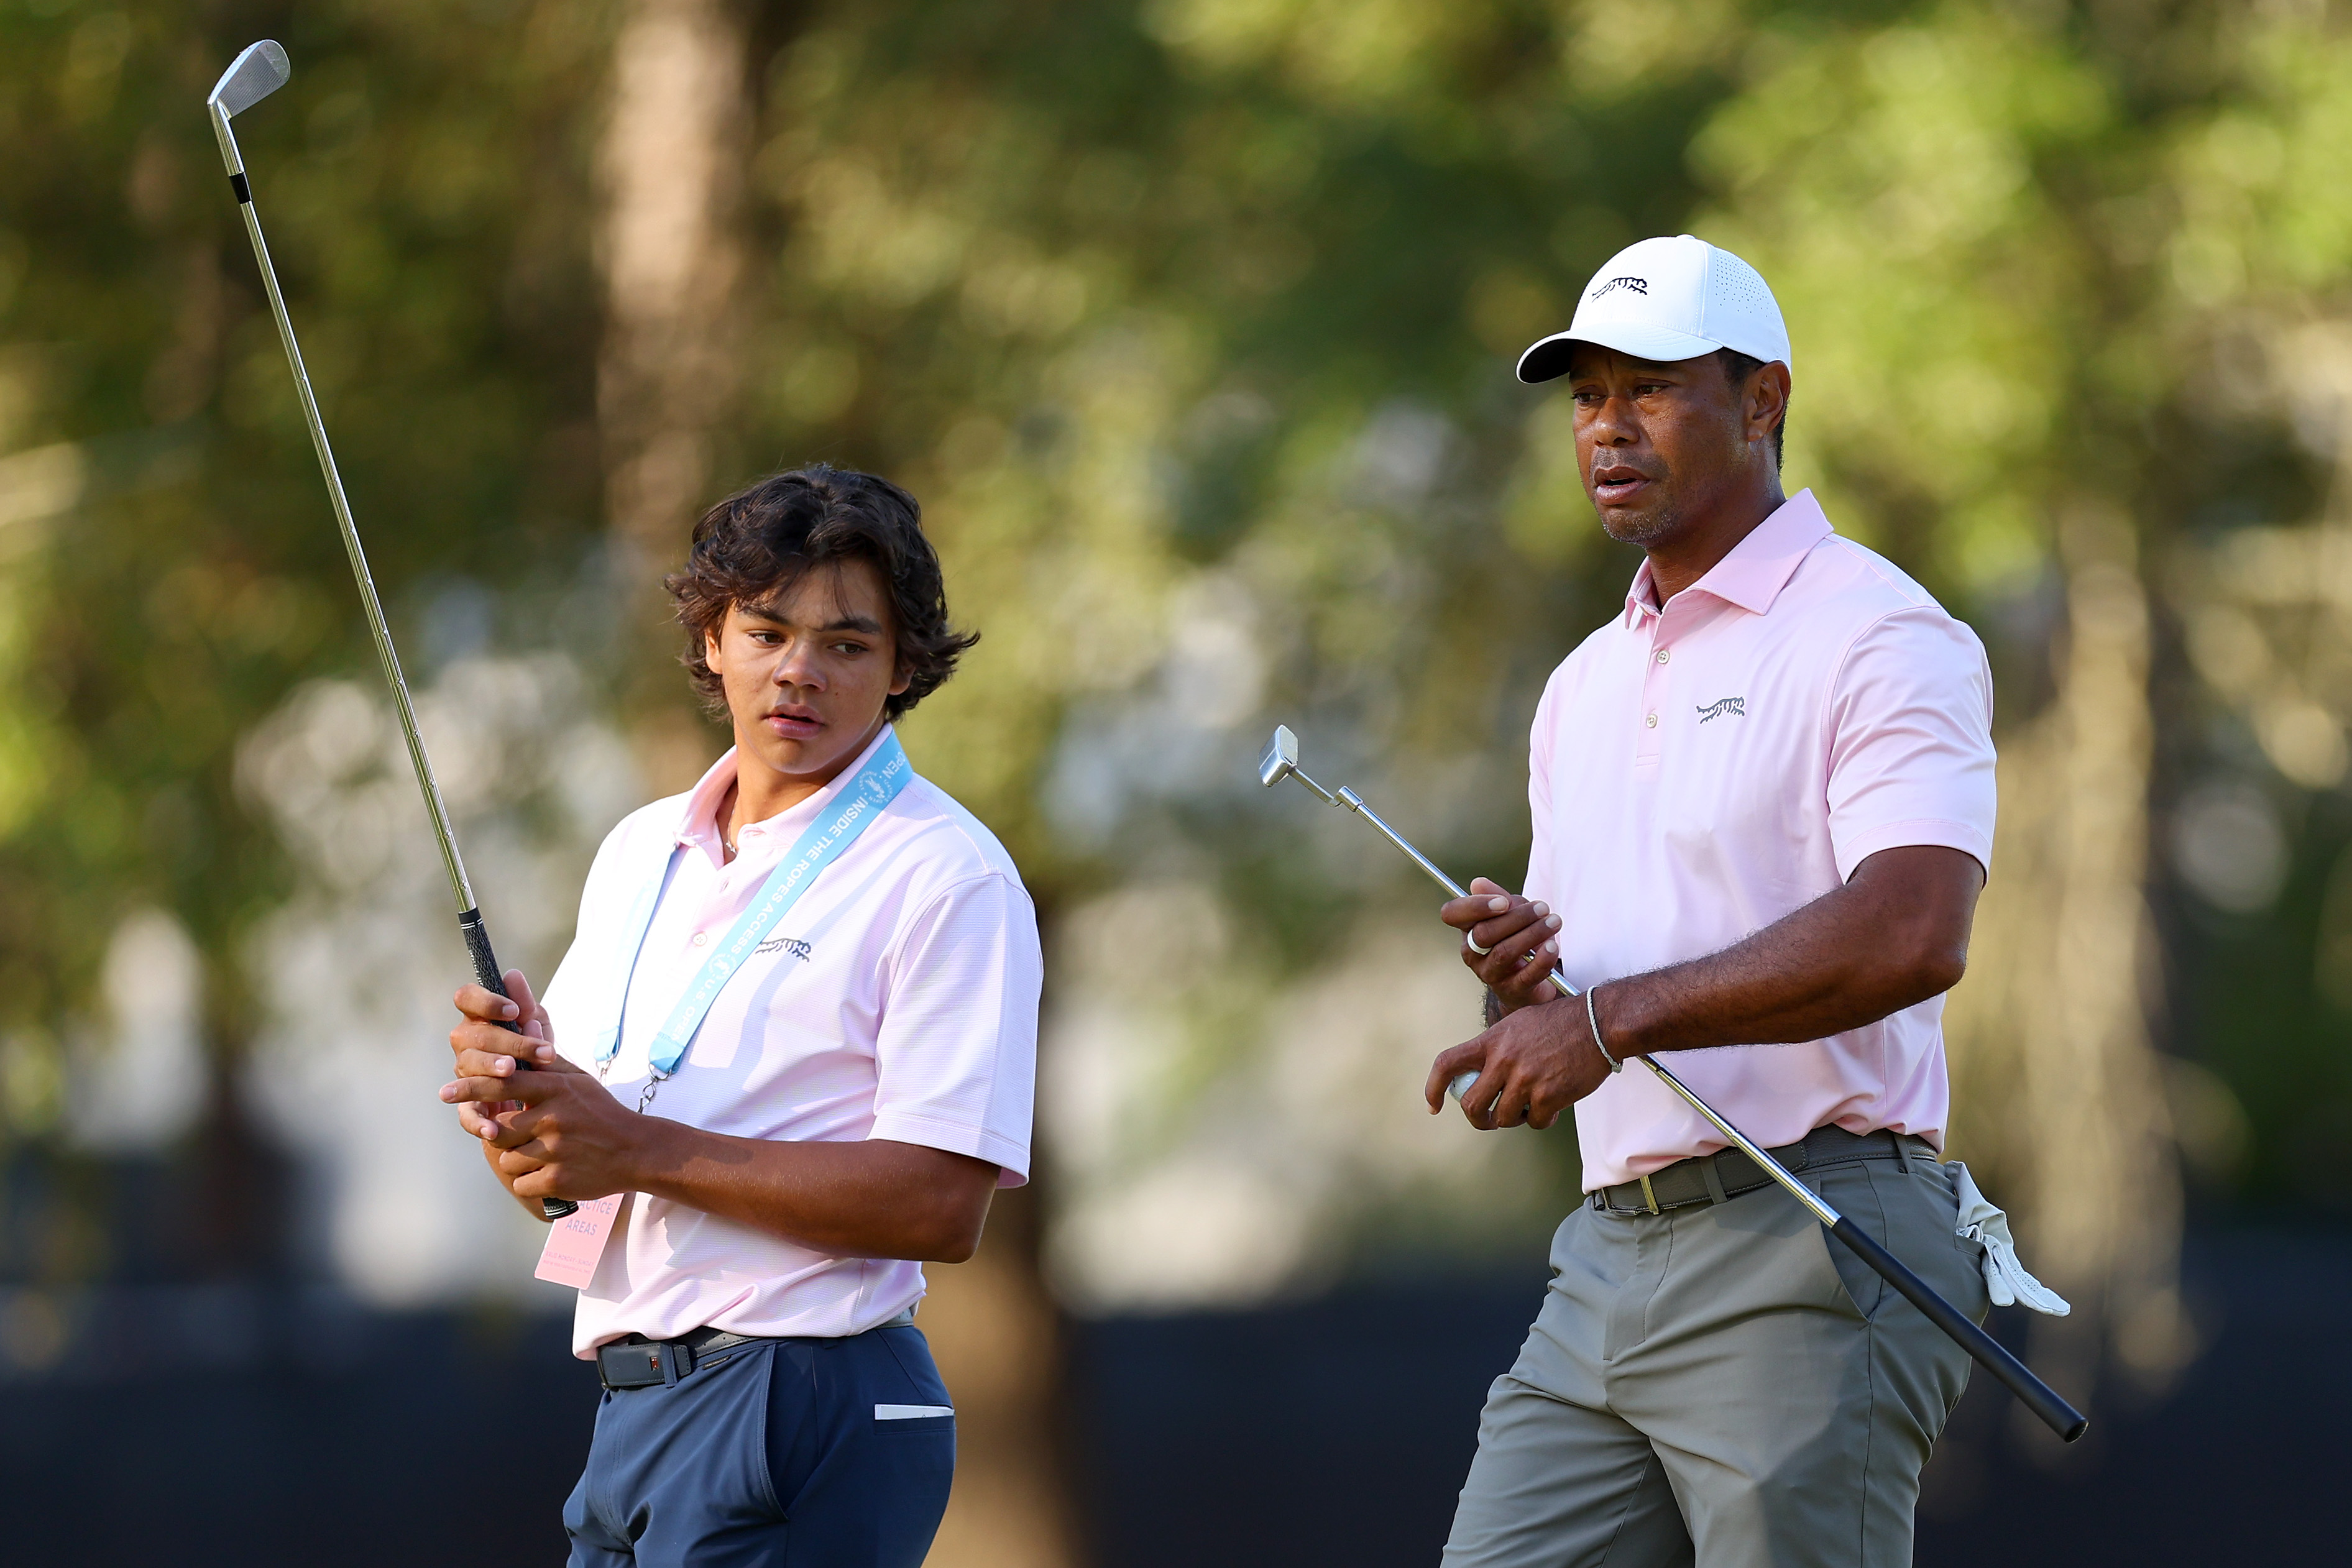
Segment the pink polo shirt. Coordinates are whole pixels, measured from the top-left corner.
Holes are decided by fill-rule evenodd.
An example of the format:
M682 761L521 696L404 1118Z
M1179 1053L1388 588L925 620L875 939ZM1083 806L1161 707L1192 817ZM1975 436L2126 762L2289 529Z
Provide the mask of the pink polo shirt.
M987 828L919 775L820 874L719 993L672 1077L659 1085L647 1113L714 1132L782 1142L894 1140L972 1156L1002 1166L1002 1186L1026 1180L1042 962L1034 909L1007 853ZM880 737L828 788L740 833L733 862L724 856L715 812L735 776L735 753L722 756L690 793L641 808L609 834L586 879L576 939L545 992L558 1048L569 1061L597 1072L599 1044L619 1025L616 1054L600 1071L615 1097L635 1107L650 1077L650 1042L705 962L804 831L824 814L882 743ZM925 1291L919 1263L834 1256L683 1205L635 1193L626 1201L575 1314L576 1353L633 1332L667 1339L705 1325L761 1336L847 1336L889 1321ZM669 880L634 956L630 911L667 873Z
M1875 553L1835 535L1809 489L1788 500L1698 581L1657 608L1648 563L1637 572L1622 614L1592 633L1551 675L1532 727L1530 766L1533 845L1526 891L1561 915L1562 973L1580 988L1717 952L1841 885L1869 854L1906 844L1954 847L1989 867L1996 811L1990 676L1979 641L1909 578ZM1752 1139L1777 1147L1830 1123L1857 1133L1889 1127L1942 1145L1949 1103L1939 996L1863 1028L1821 1040L1672 1053L1673 1071ZM1576 1106L1587 1191L1724 1146L1718 1135L1648 1071L1632 1066Z

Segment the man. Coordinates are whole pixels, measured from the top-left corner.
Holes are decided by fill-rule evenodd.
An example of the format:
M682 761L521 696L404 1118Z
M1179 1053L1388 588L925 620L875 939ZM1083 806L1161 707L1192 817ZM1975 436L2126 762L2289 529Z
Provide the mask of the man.
M1938 1163L1948 1108L1940 998L1960 977L1995 827L1990 674L1978 640L1895 566L1834 532L1810 491L1784 499L1778 471L1791 385L1787 329L1764 279L1736 256L1687 235L1643 240L1615 256L1589 284L1569 330L1535 343L1519 361L1525 382L1569 378L1580 476L1607 533L1646 552L1622 609L1554 672L1532 727L1533 849L1524 896L1483 880L1442 911L1489 991L1486 1032L1438 1056L1426 1090L1433 1113L1454 1078L1475 1071L1462 1107L1475 1126L1546 1125L1574 1105L1589 1197L1555 1236L1552 1282L1516 1365L1493 1385L1444 1559L1451 1568L1907 1564L1918 1476L1970 1367L1966 1354L1843 1249L1650 1072L1616 1071L1631 1056L1678 1051L1677 1075L1973 1317L1989 1307L1977 1242L1956 1237L1958 1169ZM1561 999L1544 979L1556 965L1586 996Z
M587 877L576 939L541 1003L516 972L511 1003L473 986L457 994L457 1081L444 1088L500 1182L537 1218L541 1199L625 1197L578 1300L574 1343L605 1384L587 1468L564 1510L574 1568L621 1563L910 1568L923 1560L947 1500L954 1448L953 1409L913 1318L925 1260L961 1261L974 1252L993 1189L1026 1179L1041 958L1033 907L1004 850L982 824L908 767L892 723L948 678L971 639L950 627L941 573L911 496L879 478L818 466L770 478L717 506L697 525L688 568L670 579L695 685L731 721L735 744L690 792L640 809L609 836Z

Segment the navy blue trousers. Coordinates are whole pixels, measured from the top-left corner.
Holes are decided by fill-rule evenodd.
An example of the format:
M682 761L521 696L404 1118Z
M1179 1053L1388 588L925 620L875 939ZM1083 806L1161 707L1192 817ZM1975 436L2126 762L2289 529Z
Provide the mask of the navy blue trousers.
M925 1557L948 1500L954 1460L954 1416L906 1416L904 1407L950 1404L921 1333L894 1326L844 1339L765 1339L721 1352L673 1385L604 1392L587 1466L563 1511L574 1568L918 1568Z

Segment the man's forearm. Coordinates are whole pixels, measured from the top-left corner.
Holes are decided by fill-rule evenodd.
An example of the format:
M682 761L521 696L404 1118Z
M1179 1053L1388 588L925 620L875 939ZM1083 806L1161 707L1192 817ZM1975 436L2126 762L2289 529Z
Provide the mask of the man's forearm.
M1619 1057L1656 1051L1815 1040L1866 1025L1950 988L1965 970L1968 936L1982 873L1973 860L1958 851L1917 846L1873 855L1846 884L1717 954L1607 982L1596 1003L1604 1042Z
M649 1116L649 1138L640 1152L635 1190L751 1226L828 1255L956 1262L969 1259L976 1246L999 1170L988 1163L931 1148L876 1138L856 1142L780 1142L723 1135Z

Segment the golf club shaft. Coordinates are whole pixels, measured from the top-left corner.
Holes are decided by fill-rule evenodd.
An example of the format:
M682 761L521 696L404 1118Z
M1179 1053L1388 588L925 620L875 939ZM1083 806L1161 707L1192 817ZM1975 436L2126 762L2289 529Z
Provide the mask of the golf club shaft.
M463 921L472 915L478 925L474 899L432 767L420 736L410 695L352 517L307 371L249 193L239 181L239 208L254 250L314 449L330 497L386 684L392 693L405 743ZM486 987L495 984L495 975L482 978ZM469 936L469 952L477 946ZM488 953L485 941L479 954Z
M2074 1442L2087 1427L2087 1419L1984 1329L1963 1313L1873 1238L1802 1184L1780 1163L1720 1114L1663 1064L1644 1054L1639 1060L1744 1155L1807 1208L1839 1240L1891 1285L2005 1386L2065 1442ZM1576 995L1555 969L1549 978L1566 996Z
M1983 1329L1944 1298L1888 1250L1801 1182L1663 1065L1647 1054L1637 1058L1686 1103L1816 1218L1837 1239L2006 1386L2040 1419L2065 1441L2074 1442L2087 1428L2087 1419ZM1467 896L1465 890L1371 810L1351 789L1342 787L1336 798L1362 816L1454 897ZM1563 998L1580 995L1556 967L1547 978Z
M259 270L372 634L385 682L390 688L415 775L434 830L458 911L458 925L478 984L501 997L509 996L503 976L475 900L417 723L411 697L366 559L252 198L248 181L225 117L215 108L214 116L232 184ZM551 1198L541 1205L551 1220L576 1211L576 1203ZM520 1033L517 1024L500 1021L499 1027Z
M1456 898L1468 896L1467 892L1369 807L1351 789L1343 786L1338 793L1338 800L1361 816L1442 886ZM1574 990L1554 971L1552 978L1564 988L1564 994L1574 996Z

